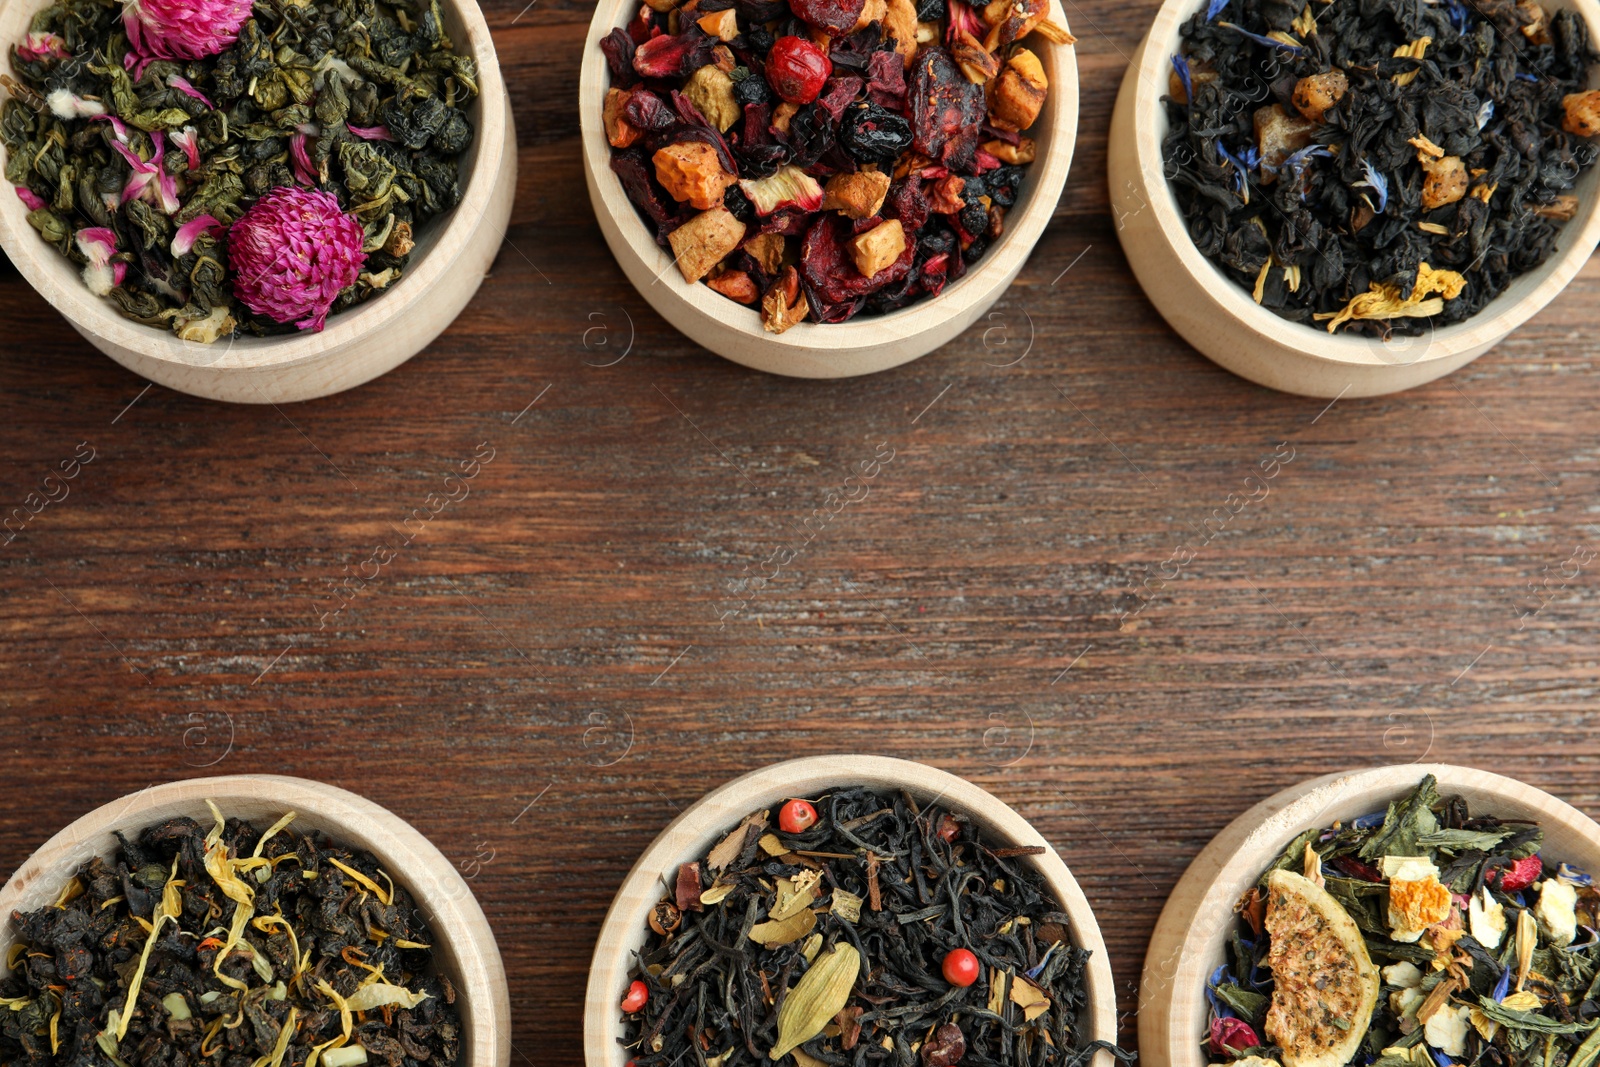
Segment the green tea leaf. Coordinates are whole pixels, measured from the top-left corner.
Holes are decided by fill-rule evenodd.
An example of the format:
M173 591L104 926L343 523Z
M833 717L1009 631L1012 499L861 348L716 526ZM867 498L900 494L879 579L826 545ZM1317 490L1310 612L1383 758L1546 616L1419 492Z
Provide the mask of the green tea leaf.
M1479 1004L1485 1016L1509 1028L1547 1034L1572 1034L1592 1032L1600 1023L1594 1021L1563 1023L1542 1014L1507 1008L1489 997L1479 997Z
M1456 829L1443 829L1419 838L1417 843L1424 848L1439 849L1454 853L1472 850L1491 852L1515 832L1515 827L1501 827L1493 830L1475 831Z
M1362 847L1360 853L1362 859L1371 862L1388 855L1409 856L1419 855L1420 840L1439 831L1438 821L1432 810L1440 801L1435 777L1428 774L1407 797L1389 804L1383 825Z

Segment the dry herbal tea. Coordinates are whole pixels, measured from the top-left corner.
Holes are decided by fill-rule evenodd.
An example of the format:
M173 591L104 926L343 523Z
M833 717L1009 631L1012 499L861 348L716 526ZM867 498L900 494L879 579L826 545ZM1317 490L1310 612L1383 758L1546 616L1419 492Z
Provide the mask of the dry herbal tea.
M1164 155L1167 176L1196 247L1267 309L1306 325L1385 338L1463 321L1553 254L1563 224L1577 212L1574 184L1600 152L1589 139L1600 132L1600 91L1587 91L1594 55L1582 19L1573 11L1548 11L1536 0L1213 0L1182 27L1182 54L1173 56Z
M441 25L438 0L59 0L37 14L12 56L21 81L4 78L11 97L0 110L0 138L6 146L6 172L40 236L82 267L86 285L134 321L172 330L185 340L211 342L243 330L264 335L323 328L326 316L373 297L402 276L419 227L460 201L458 159L474 135L464 110L478 93L475 63L459 53Z
M1532 823L1472 814L1463 797L1441 797L1431 775L1385 811L1297 836L1237 905L1241 921L1229 940L1229 962L1215 969L1205 989L1211 1005L1208 1058L1222 1067L1455 1067L1591 1067L1600 1049L1600 896L1586 874L1564 863L1553 867L1539 855L1544 831Z
M941 293L1000 236L1037 148L1028 134L1048 95L1048 79L1036 54L1021 42L1032 33L1056 45L1072 43L1072 35L1046 18L1047 0L992 0L985 7L944 0L644 0L633 19L601 41L612 77L603 117L615 174L685 278L759 310L765 330L780 334L801 321L840 323L862 312L883 313Z
M460 1053L460 1029L449 979L433 970L429 933L408 895L368 853L346 849L318 835L291 833L292 812L263 831L237 819L225 819L212 804L216 824L208 829L183 816L147 828L133 841L117 833L120 847L110 860L93 859L77 871L54 905L10 916L16 935L0 985L0 1063L33 1067L290 1067L451 1067Z
M1039 877L1018 859L1044 852L1042 847L1003 848L986 845L966 815L855 787L782 805L773 827L768 810L750 814L702 859L685 863L649 918L650 931L623 1003L625 1050L636 1067L734 1067L784 1061L799 1066L885 1064L894 1067L1011 1064L1084 1066L1101 1047L1128 1061L1133 1057L1087 1036L1079 1017L1086 1004L1085 971L1089 953L1071 945L1068 921Z

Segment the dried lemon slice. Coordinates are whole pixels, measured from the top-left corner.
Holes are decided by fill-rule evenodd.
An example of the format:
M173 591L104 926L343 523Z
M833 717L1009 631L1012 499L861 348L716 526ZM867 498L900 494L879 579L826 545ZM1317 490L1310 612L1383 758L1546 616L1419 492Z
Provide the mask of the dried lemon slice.
M1342 1067L1350 1060L1365 1037L1378 996L1379 975L1368 954L1361 931L1340 903L1329 893L1301 875L1277 869L1268 876L1265 922L1271 945L1266 963L1274 976L1274 992L1265 1025L1266 1035L1283 1049L1283 1067Z

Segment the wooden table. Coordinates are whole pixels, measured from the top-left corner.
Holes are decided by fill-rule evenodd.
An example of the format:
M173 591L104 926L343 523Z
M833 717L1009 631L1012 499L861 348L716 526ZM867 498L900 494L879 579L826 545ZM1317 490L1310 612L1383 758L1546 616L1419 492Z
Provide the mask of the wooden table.
M282 409L221 406L150 387L93 352L6 265L0 284L0 516L77 453L94 457L0 552L0 735L9 756L0 863L8 871L62 824L96 804L159 779L260 769L328 780L361 792L407 817L466 870L497 932L512 981L517 1065L579 1063L579 1009L591 944L615 885L675 810L735 773L791 755L853 750L918 758L975 779L1014 805L1062 849L1101 917L1130 1023L1145 942L1165 895L1191 856L1236 813L1285 784L1332 769L1428 757L1495 767L1600 812L1596 543L1600 488L1593 264L1562 298L1496 351L1452 378L1398 397L1333 403L1275 395L1215 369L1165 328L1126 271L1106 204L1104 134L1119 76L1155 3L1066 5L1080 39L1084 132L1059 219L994 317L930 358L876 377L827 384L750 373L686 345L631 291L597 234L582 187L574 97L587 4L494 0L489 9L518 113L522 185L509 243L471 309L420 358L354 393Z

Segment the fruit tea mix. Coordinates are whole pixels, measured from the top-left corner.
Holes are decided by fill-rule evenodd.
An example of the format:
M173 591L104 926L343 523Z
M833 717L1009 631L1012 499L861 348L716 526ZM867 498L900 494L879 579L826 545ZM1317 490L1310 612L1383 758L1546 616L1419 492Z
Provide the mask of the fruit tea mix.
M464 110L478 93L476 64L458 52L442 24L436 0L59 0L37 14L11 57L21 82L1 75L12 97L0 112L0 138L6 146L6 172L40 236L82 267L86 285L134 321L171 330L186 341L211 342L243 331L264 334L322 329L327 316L370 298L399 280L420 226L460 201L458 158L474 137Z
M779 334L802 321L841 323L861 312L887 312L936 294L968 268L1002 232L1037 148L1028 134L1047 97L1049 82L1037 54L1021 42L1030 34L1061 45L1073 39L1045 16L1048 0L993 0L982 8L957 0L644 0L635 17L601 42L612 77L602 115L615 173L688 282L700 281L740 304L758 305L765 329Z
M1536 824L1470 812L1463 797L1441 797L1432 775L1382 812L1297 836L1238 904L1239 925L1229 939L1229 962L1213 972L1205 989L1211 1005L1209 1060L1225 1067L1454 1067L1591 1067L1600 1051L1600 899L1587 874L1539 855L1544 833Z
M1600 91L1586 90L1595 55L1576 12L1547 10L1536 0L1212 0L1182 27L1182 54L1173 56L1163 152L1167 176L1196 247L1264 307L1307 326L1387 338L1465 320L1554 253L1561 227L1579 208L1573 186L1600 152L1588 139L1600 132Z
M215 825L208 829L185 817L169 819L129 840L119 833L116 855L83 864L54 904L10 917L16 934L1 987L0 1062L33 1067L351 1067L450 1067L459 1055L461 1039L452 984L431 968L430 935L408 896L368 853L346 849L318 835L289 833L292 811L264 831L237 819L225 819L212 804Z
M1087 952L1069 944L1069 922L1037 875L1016 860L1046 851L1041 847L990 847L966 816L934 805L919 807L910 797L854 788L784 803L771 827L767 810L749 815L701 859L682 864L669 891L655 906L623 1009L626 1054L637 1067L675 1064L732 1067L786 1060L796 1066L890 1064L900 1067L947 1067L957 1063L1083 1066L1103 1045L1085 1033Z

